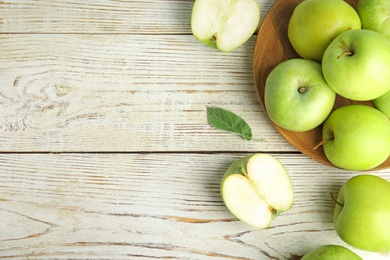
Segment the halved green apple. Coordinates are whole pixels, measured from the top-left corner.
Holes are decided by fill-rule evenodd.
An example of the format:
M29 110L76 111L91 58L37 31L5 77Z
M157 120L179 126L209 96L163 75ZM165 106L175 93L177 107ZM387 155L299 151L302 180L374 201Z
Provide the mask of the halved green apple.
M216 48L224 52L230 52L236 49L246 42L251 37L258 27L260 20L260 8L256 0L196 0L192 11L191 26L193 34L199 41L204 43L209 46Z
M267 154L257 153L238 160L229 167L222 179L221 184L221 196L226 206L232 214L242 221L252 226L263 229L269 227L273 219L280 213L288 210L292 207L294 199L294 193L290 178L284 166L274 157Z

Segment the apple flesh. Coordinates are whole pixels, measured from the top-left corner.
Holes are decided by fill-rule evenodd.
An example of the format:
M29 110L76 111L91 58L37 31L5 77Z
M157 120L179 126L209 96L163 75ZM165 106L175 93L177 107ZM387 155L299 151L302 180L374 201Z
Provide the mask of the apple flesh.
M325 51L322 62L323 75L331 88L339 95L351 100L364 101L375 99L384 94L390 90L390 41L380 33L364 29L359 30L352 30L344 32L334 39Z
M364 105L347 105L335 109L329 116L324 123L322 131L323 147L326 156L332 163L340 168L351 170L369 170L383 163L390 156L390 121L384 114L375 108Z
M390 119L390 90L383 95L373 100L372 101L373 106L382 112Z
M359 0L357 8L357 11L360 17L362 24L362 28L372 30L380 33L386 36L390 41L390 1L386 0Z
M260 21L260 8L256 0L196 0L193 6L192 12L191 25L192 31L195 38L207 45L218 49L224 52L230 52L236 49L246 42L253 34L256 30Z
M385 253L390 252L390 205L389 201L390 195L390 182L385 179L372 175L364 174L352 177L343 184L339 192L334 212L334 224L337 233L344 242L356 248L367 251Z
M325 80L322 73L321 65L315 61L297 58L299 59L289 59L277 65L270 73L267 77L264 94L264 101L267 112L272 121L281 127L288 130L298 132L302 132L310 130L320 125L327 117L333 108L335 102L336 96L335 92L331 89Z
M273 219L280 213L288 210L292 207L294 195L292 185L288 174L285 168L277 159L270 155L257 153L240 159L235 162L229 167L221 181L221 196L226 206L232 214L242 221L252 226L262 229L269 227Z
M361 257L349 249L345 247L337 245L325 245L317 248L311 251L302 257L301 260L363 260Z
M353 7L344 1L336 0L305 0L298 4L294 10L288 25L288 37L294 49L302 58L314 60L320 63L325 50L332 40L345 31L353 29L361 29L361 22L357 13Z

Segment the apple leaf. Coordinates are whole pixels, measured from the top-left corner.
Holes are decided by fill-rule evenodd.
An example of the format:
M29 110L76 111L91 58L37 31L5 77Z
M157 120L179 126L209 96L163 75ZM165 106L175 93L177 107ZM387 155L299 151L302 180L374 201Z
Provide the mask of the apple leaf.
M252 138L252 131L250 127L242 118L230 111L221 108L213 107L207 107L207 115L208 123L212 126L218 129L227 131L239 134L243 139L250 141Z

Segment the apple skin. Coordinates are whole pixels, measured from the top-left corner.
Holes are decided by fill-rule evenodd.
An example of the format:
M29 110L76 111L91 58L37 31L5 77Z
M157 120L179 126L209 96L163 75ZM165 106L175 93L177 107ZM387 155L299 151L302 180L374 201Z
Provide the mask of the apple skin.
M390 1L386 0L359 0L357 8L357 11L360 17L362 24L362 28L375 31L380 33L386 36L390 41Z
M264 95L265 106L268 114L272 121L281 127L288 130L298 132L302 132L310 130L320 125L327 117L333 108L335 102L336 96L335 92L329 87L322 74L322 70L320 64L311 60L297 58L287 60L277 65L270 73L267 78Z
M260 7L256 0L238 0L234 1L228 0L196 0L193 6L191 22L191 27L194 37L204 44L217 49L223 52L229 52L233 51L245 43L251 37L258 27L260 20Z
M349 249L345 247L337 245L325 245L317 248L311 251L302 257L301 260L363 260L361 257Z
M334 39L325 51L322 62L323 75L331 88L338 94L343 97L351 100L364 101L375 99L384 94L390 90L390 41L380 33L364 29L359 30L352 30L344 32Z
M382 112L372 107L364 105L348 105L337 108L331 113L324 123L322 131L323 147L325 154L329 161L339 168L350 170L368 170L374 168L384 162L390 156L390 121Z
M288 25L288 37L292 46L295 50L302 58L314 60L318 62L321 62L323 54L333 39L343 32L352 29L361 29L361 22L357 13L353 7L347 3L341 0L305 0L297 5L293 12Z
M373 100L372 101L373 106L382 112L390 119L390 91L387 92L381 96Z
M389 201L390 195L390 182L377 176L366 174L353 176L343 184L339 192L334 212L334 225L337 233L344 242L356 248L367 251L385 253L390 252L390 205Z
M294 199L294 193L290 178L285 168L277 159L272 156L267 154L258 153L241 158L234 162L226 171L221 181L220 189L221 197L224 203L231 213L240 220L247 224L257 228L264 229L268 227L277 215L288 210L292 207Z

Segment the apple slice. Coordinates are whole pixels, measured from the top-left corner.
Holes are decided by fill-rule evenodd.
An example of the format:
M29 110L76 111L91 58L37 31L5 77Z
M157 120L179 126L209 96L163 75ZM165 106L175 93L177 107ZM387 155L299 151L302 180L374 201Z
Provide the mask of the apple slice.
M242 221L252 226L263 229L268 227L276 216L282 212L289 210L293 206L294 194L290 178L285 168L277 159L270 155L258 153L238 160L231 165L226 172L221 182L221 195L224 202L229 211Z
M216 48L224 52L230 52L241 46L243 44L251 37L257 28L260 21L260 8L256 0L196 0L192 11L191 26L193 34L199 41L204 43L209 46Z

